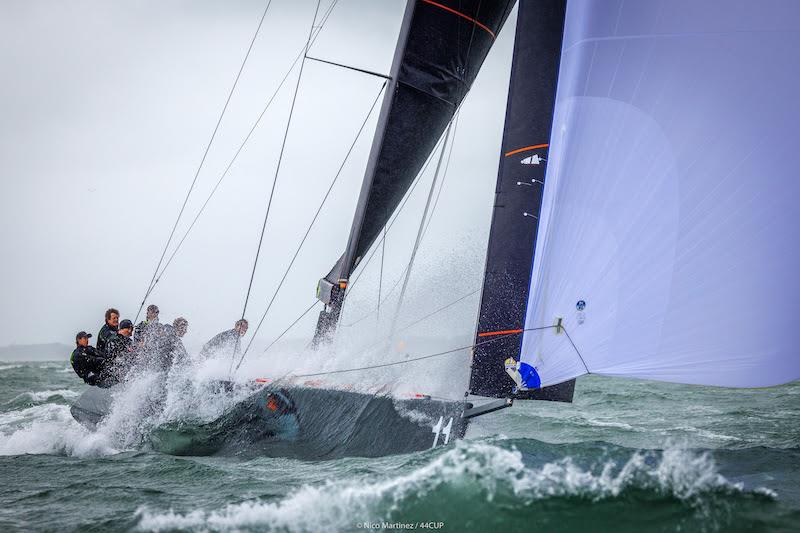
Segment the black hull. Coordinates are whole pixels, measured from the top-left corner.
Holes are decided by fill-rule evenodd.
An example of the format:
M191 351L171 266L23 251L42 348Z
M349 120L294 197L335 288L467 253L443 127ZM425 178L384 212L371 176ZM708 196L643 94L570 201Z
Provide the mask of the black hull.
M462 417L467 403L418 398L404 400L345 391L299 387L267 387L257 391L216 420L203 424L178 422L160 426L153 431L150 438L153 448L160 452L175 455L257 455L306 459L325 459L350 456L375 457L419 451L446 444L464 436L469 421ZM109 411L111 400L110 390L91 388L71 408L74 419L93 430Z
M75 403L71 406L70 411L74 419L84 426L91 430L95 430L97 426L108 413L111 405L111 393L109 388L90 387L87 391L82 394Z
M575 385L575 378L568 381L538 389L517 392L517 393L510 396L516 400L530 400L551 401L571 403L573 400Z

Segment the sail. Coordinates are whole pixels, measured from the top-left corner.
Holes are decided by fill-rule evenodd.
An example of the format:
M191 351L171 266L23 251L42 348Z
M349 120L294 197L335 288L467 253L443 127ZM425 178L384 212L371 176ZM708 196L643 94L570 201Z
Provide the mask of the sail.
M475 395L504 397L512 395L515 384L506 373L504 362L509 356L519 360L533 256L547 162L562 42L566 0L531 1L521 0L519 6L505 123L490 232L470 380L470 392ZM556 389L546 388L517 393L514 397L521 398L572 401L573 382Z
M378 132L375 137L360 199L352 229L345 268L350 270L375 240L416 176L471 86L513 4L510 0L488 2L477 0L420 0L408 3L410 16L404 43L401 38L393 70L393 83L387 92Z
M337 321L347 280L355 267L376 239L426 161L469 90L513 5L513 0L492 1L474 0L409 0L400 32L386 92L383 102L345 254L318 286L318 296L328 307L319 318L315 340L326 337Z
M796 130L800 119L798 57L800 46L800 2L784 1L748 2L742 0L601 2L572 0L568 4L556 109L523 338L522 361L535 369L542 385L560 383L587 372L684 383L742 387L771 386L800 378L797 319L800 308L800 264Z

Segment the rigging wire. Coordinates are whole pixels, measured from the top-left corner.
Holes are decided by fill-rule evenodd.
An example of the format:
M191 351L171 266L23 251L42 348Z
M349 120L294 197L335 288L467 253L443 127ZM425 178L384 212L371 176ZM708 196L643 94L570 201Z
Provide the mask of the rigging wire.
M303 318L318 304L321 303L320 301L315 299L311 306L310 306L298 317L279 335L262 351L265 353L276 343L289 331Z
M378 293L377 298L376 317L379 322L380 316L380 311L382 290L383 278L384 265L385 255L385 250L387 231L384 225L383 233L383 237L381 240L381 257L379 277Z
M570 343L580 359L584 366L588 374L592 374L588 367L580 351L576 345L573 341L566 328L562 325L561 327L563 328L566 335Z
M186 207L190 196L195 186L208 154L218 131L221 123L251 52L262 27L265 18L271 4L272 0L268 0L258 24L255 32L251 40L244 58L241 64L210 138L207 144L188 191L184 199L177 217L170 233L159 260L154 270L153 275L134 319L134 323L136 323L149 295L157 282L157 275L165 257Z
M446 140L443 134L439 139L434 147L429 154L422 168L418 173L405 195L401 203L397 208L390 219L384 227L387 231L392 227L407 204L418 184L422 181L422 177L427 169L439 147ZM352 291L356 283L365 271L367 266L374 257L378 247L374 245L368 257L355 266L360 268L358 273L348 285L348 292ZM466 99L466 94L448 123L448 127L455 121L452 144L454 143L461 107L464 103ZM446 169L449 168L449 155Z
M422 238L424 238L429 228L438 204L447 174L449 169L450 161L457 134L458 127L459 111L455 113L455 120L447 158L439 189L425 227L423 231ZM359 318L348 324L341 324L341 327L351 327L363 321L372 316L375 312L380 310L380 306L385 303L404 278L406 272L410 265L407 263L405 267L401 272L391 289L387 292L383 298L380 297L380 285L379 288L379 300L377 306L372 309ZM366 261L354 280L350 285L350 291L377 251L377 245ZM384 226L384 233L379 244L385 246L388 228L394 223L394 218L388 225ZM399 208L395 216L399 215L399 213L405 205L405 200ZM427 162L419 175L423 175L427 166ZM409 191L413 191L413 186Z
M307 229L281 279L276 288L249 341L247 346L243 352L235 369L236 371L240 367L277 296L291 269L309 235L334 187L353 151L387 85L387 81L384 81L369 110L361 124L354 139L349 148L344 158Z
M415 178L405 195L401 203L395 211L390 219L385 226L388 231L397 220L399 216L411 197L414 190L421 181L421 178L424 174L439 146L444 140L444 136L441 136L437 143L431 151L425 163L420 171ZM360 269L358 273L348 285L348 291L352 291L355 285L365 271L366 267L374 257L378 247L374 245L368 257L357 264L356 267Z
M245 137L238 147L233 157L228 164L196 215L161 270L156 279L156 283L160 280L182 246L184 242L204 211L224 179L228 174L230 170L273 102L297 64L303 56L304 47L295 58L250 129ZM338 0L334 0L328 8L326 12L323 16L320 23L316 28L314 36L311 43L312 46L320 34Z
M285 129L272 184L268 199L266 211L254 260L241 318L244 319L251 292L256 270L265 232L277 181L282 162L289 130L296 102L305 62L313 34L314 27L320 7L321 0L318 0L306 43L290 108L287 124Z
M482 289L476 289L441 307L440 307L424 316L409 323L398 329L394 333L396 334L406 330L435 315L450 308L471 296L479 292ZM357 352L353 355L360 355L377 346L391 339L391 336L386 336L376 341Z
M386 302L394 291L400 284L404 277L405 272L409 265L406 265L391 288L390 288L380 300L377 306L372 308L366 313L359 318L348 324L341 324L340 327L352 327L372 316L375 312L379 310L380 306L386 303Z
M322 372L305 374L288 374L283 378L301 378L346 373L402 365L418 361L434 358L459 352L465 350L472 349L498 340L503 337L499 336L472 344L413 358L366 366ZM560 327L566 332L564 326L551 325L541 327L529 328L522 330L526 332L531 331L536 331Z
M397 319L400 313L414 263L424 232L425 224L431 203L436 187L447 145L452 132L453 121L451 120L447 127L445 134L445 140L441 150L428 194L411 254L405 273L403 284L390 328L390 336L393 336L395 332Z
M433 214L435 213L445 182L446 177L448 173L452 154L455 143L459 119L459 111L457 111L455 117L455 121L453 129L453 135L450 144L444 171L439 189L432 208L430 217L428 217L427 223L423 232L423 239L433 219Z

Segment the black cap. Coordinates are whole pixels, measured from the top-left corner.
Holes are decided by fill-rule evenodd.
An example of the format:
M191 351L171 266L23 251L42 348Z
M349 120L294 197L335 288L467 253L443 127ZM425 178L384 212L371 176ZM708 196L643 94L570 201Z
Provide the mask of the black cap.
M92 336L92 334L84 331L80 331L76 336L76 341L82 338L91 338Z
M122 329L133 328L133 324L130 320L126 319L122 320L119 324L118 329Z

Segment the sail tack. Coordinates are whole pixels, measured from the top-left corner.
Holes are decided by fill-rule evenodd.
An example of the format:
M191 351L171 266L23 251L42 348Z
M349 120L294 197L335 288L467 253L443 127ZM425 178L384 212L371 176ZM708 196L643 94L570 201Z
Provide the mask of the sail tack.
M560 383L587 372L686 383L742 387L771 386L800 378L800 336L796 322L800 309L800 266L796 129L799 122L800 2L768 1L755 8L746 1L604 2L573 0L568 3L556 109L526 316L521 359L536 368L543 385ZM522 152L514 156L521 166L530 154ZM564 327L532 330L558 323Z

